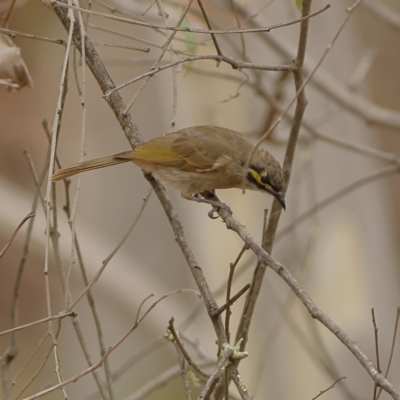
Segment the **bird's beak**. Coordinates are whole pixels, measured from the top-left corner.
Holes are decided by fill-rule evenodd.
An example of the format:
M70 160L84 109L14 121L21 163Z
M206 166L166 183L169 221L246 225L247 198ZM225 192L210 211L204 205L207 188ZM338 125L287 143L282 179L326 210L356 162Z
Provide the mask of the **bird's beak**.
M284 210L286 210L286 205L284 195L280 192L274 192L273 195L278 201Z

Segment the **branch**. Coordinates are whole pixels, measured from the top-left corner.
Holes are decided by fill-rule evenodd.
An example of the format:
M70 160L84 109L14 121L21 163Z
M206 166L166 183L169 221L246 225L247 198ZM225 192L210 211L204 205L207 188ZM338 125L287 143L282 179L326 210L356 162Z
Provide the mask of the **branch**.
M204 371L200 368L198 366L192 359L184 347L175 329L174 324L175 318L171 317L168 328L176 344L180 350L182 354L187 361L188 363L198 374L206 379L209 379L210 375Z
M297 59L294 61L297 68L294 72L294 77L296 89L296 95L287 108L296 100L296 107L294 119L291 130L284 161L283 168L285 175L285 185L282 192L285 194L287 190L290 178L295 151L302 120L307 103L304 91L305 82L303 78L303 66L305 55L308 30L308 19L302 22L299 41ZM236 341L243 338L242 351L245 347L248 339L248 333L255 307L261 288L266 269L266 266L259 262L254 273L251 287L248 293L237 332ZM277 201L273 201L269 221L267 227L264 231L262 243L264 248L270 253L271 252L280 216L281 208ZM302 14L304 17L310 13L311 4L311 0L304 0ZM271 131L280 121L280 116L270 128ZM251 163L249 158L247 164ZM263 136L268 136L268 132Z
M17 234L20 229L25 223L27 221L35 216L35 212L31 212L27 215L26 215L17 227L14 232L11 236L9 240L5 246L0 252L0 258L3 256L13 241Z
M393 399L400 400L400 394L388 380L381 374L377 370L373 364L359 348L338 325L319 309L302 287L292 275L286 267L275 260L258 244L246 229L245 226L236 221L228 211L224 209L219 209L218 213L225 223L228 229L235 231L252 251L256 254L261 263L265 264L274 270L287 284L304 305L312 317L320 322L340 340L357 359L371 377L375 383L392 396Z
M146 179L150 182L164 209L174 232L175 238L184 256L199 289L218 338L219 348L227 341L222 321L220 317L216 318L212 317L213 312L218 309L217 305L201 269L194 256L186 240L182 225L173 209L172 205L165 193L165 190L161 184L153 178L151 174L145 174ZM124 113L126 106L118 92L114 92L105 99L114 113L124 132L126 137L133 148L142 143L143 141L138 129L133 121L129 112ZM86 62L104 94L116 87L107 71L96 50L88 36L85 36L85 48ZM58 2L53 1L52 3L54 10L68 32L70 25L70 21L67 15L67 9L60 6ZM73 31L73 40L77 49L81 52L81 38L79 26L75 25Z
M193 28L184 27L164 26L155 24L147 23L140 21L116 16L111 14L107 14L86 9L70 5L62 1L58 1L52 0L51 3L53 7L61 7L70 9L91 15L98 16L121 22L144 27L163 30L168 30L182 32L187 32L203 34L218 34L222 35L231 34L254 33L261 32L270 32L271 30L300 23L325 11L330 8L329 4L315 13L299 19L288 22L272 25L268 27L249 29L216 30L192 29Z
M14 332L28 328L45 322L53 321L58 319L62 319L66 317L70 317L70 316L74 317L77 315L75 311L71 311L64 313L60 313L59 315L55 315L38 320L27 324L23 325L4 331L0 332L0 336L1 336Z
M140 312L144 304L152 295L147 296L142 302L139 307L137 313L135 322L131 328L112 346L110 347L101 359L90 367L83 371L75 375L70 378L63 381L58 384L48 388L29 397L23 400L34 400L54 391L58 389L63 388L67 385L71 383L75 382L84 376L94 371L100 367L114 350L118 348L134 330L136 330L140 323L144 320L154 307L158 305L161 301L172 295L179 294L185 292L192 292L197 293L191 289L183 289L172 292L166 294L161 297L150 306L142 316L140 316Z
M222 55L201 55L197 56L185 57L179 60L159 67L153 68L149 71L126 82L114 88L105 94L103 97L106 98L115 92L149 76L153 76L162 71L183 63L196 61L203 60L216 60L219 62L223 61L232 66L233 69L251 69L273 71L293 71L297 69L297 66L293 64L285 65L272 65L258 64L252 63L236 60L226 56Z
M367 99L363 96L349 89L349 88L323 69L319 69L317 73L315 74L311 83L314 86L328 98L332 99L336 103L340 105L345 111L353 113L364 120L366 124L385 127L397 130L400 130L400 112L383 107ZM273 48L281 56L289 60L293 60L296 49L292 44L281 36L275 35L263 35L259 38ZM316 62L308 55L304 65L303 72L307 74L313 69ZM248 18L250 14L247 9L238 2L237 7L239 12L244 18ZM256 20L249 20L250 25L254 27L260 27Z

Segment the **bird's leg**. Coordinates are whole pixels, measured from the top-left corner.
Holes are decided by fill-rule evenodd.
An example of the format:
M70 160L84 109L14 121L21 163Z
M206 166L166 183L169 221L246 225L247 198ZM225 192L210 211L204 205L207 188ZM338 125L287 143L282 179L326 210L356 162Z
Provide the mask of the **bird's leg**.
M193 196L189 197L189 200L195 201L200 203L204 203L212 205L213 207L209 213L208 214L209 217L213 219L217 219L219 215L215 216L214 217L214 213L218 211L218 210L222 208L227 209L230 214L232 214L232 212L230 208L226 204L221 202L213 190L207 190Z

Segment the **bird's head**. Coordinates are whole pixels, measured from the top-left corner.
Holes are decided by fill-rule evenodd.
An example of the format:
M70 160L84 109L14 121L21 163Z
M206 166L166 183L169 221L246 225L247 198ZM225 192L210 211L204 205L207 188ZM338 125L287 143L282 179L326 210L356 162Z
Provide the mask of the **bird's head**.
M269 193L277 199L281 205L283 209L286 209L285 199L282 192L285 180L283 171L278 161L269 152L262 148L258 148L251 160L246 175L246 189L256 190Z

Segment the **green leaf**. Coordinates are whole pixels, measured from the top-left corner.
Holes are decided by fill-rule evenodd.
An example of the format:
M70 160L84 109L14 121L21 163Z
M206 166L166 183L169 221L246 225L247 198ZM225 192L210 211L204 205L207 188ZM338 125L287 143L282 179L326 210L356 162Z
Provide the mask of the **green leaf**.
M189 54L193 56L196 54L197 48L197 38L195 34L191 32L185 32L184 34L186 41L186 50ZM191 70L192 62L190 62L184 64L185 75L189 74L190 70ZM190 24L188 20L185 18L182 22L181 27L190 28Z
M302 6L303 8L302 0L296 0L296 5L299 11L302 12Z

